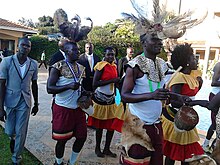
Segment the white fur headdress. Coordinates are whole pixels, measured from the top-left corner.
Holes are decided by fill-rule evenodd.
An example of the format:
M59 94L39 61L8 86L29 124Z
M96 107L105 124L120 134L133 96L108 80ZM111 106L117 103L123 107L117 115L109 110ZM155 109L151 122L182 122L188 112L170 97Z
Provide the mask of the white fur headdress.
M125 18L130 20L134 22L136 26L135 27L136 34L137 33L141 35L146 34L154 34L156 33L159 38L164 39L168 38L175 39L179 38L184 35L187 29L191 28L201 23L206 18L207 14L207 11L202 18L198 19L191 19L191 15L193 14L193 11L189 11L177 16L172 19L168 21L166 21L167 18L169 13L170 12L166 11L166 6L164 6L160 7L159 2L159 0L144 0L147 1L153 1L153 9L151 17L152 17L150 20L150 16L147 13L149 9L144 9L143 6L139 6L136 2L135 0L130 0L134 9L135 9L138 14L138 17L134 16L136 15L126 13L122 13L122 14Z

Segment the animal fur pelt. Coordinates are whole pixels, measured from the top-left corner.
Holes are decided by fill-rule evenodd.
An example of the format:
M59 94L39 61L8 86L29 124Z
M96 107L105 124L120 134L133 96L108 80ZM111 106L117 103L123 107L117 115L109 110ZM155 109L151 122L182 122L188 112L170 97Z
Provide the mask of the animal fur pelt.
M211 155L212 158L216 161L217 165L220 165L220 139L217 139L216 146L213 151Z
M193 158L191 158L191 162L189 162L189 165L217 165L214 159L207 155L201 155L197 156L193 156Z
M216 146L213 151L211 155L209 157L208 155L194 156L189 160L188 159L189 165L220 165L220 140L217 140L217 142Z
M144 147L148 149L150 151L154 151L154 149L153 147L150 139L146 132L146 131L143 127L144 123L136 116L131 114L127 108L126 112L125 117L126 115L125 120L122 129L122 140L121 144L123 145L127 153L128 153L128 151L133 144L139 144Z

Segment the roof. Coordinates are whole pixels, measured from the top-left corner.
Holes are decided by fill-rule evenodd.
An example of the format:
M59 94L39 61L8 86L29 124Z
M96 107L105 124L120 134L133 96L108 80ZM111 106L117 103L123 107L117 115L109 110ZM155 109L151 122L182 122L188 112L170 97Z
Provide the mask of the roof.
M4 19L0 18L0 30L10 30L22 32L36 34L37 32L37 30L35 30L32 28L28 27L15 23L12 22Z

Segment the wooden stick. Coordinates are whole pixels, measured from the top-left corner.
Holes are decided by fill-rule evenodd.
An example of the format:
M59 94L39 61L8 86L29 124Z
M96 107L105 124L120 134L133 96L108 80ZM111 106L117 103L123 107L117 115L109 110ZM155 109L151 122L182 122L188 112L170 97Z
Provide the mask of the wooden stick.
M85 67L84 67L80 76L78 80L79 84L80 82L85 70Z
M169 89L169 85L178 72L182 69L182 66L179 66L177 70L174 72L169 80L166 84L165 89Z

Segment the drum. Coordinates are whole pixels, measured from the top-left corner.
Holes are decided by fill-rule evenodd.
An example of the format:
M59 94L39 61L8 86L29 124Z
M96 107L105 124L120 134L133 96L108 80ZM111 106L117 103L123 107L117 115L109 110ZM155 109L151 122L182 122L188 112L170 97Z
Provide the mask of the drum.
M93 109L92 93L90 92L84 91L80 94L82 95L78 98L77 103L80 108L89 115L92 115L94 110Z
M174 120L174 127L177 131L181 132L185 131L189 131L193 129L198 123L199 121L199 117L197 113L192 107L188 106L184 106L186 105L182 106L176 114Z

